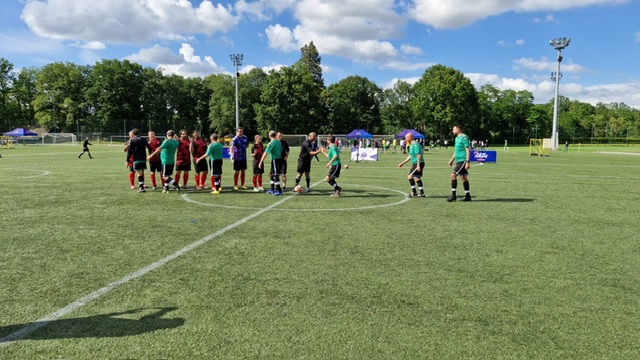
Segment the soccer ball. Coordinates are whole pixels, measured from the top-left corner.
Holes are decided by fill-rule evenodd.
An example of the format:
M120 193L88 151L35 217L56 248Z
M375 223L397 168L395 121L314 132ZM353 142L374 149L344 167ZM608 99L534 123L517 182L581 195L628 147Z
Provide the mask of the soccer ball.
M347 164L343 167L346 169L350 168L349 167L349 165Z
M302 187L299 185L298 185L294 187L293 191L297 193L303 192L302 191Z

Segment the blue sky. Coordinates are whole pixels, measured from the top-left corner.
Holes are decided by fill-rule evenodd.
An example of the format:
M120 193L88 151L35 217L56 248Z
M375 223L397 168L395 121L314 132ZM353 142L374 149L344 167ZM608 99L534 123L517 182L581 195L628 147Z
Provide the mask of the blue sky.
M489 83L503 89L530 90L538 102L546 102L553 98L554 86L549 74L556 69L556 52L549 45L549 39L568 36L573 40L563 52L561 94L573 99L593 103L622 102L640 109L640 5L637 0L269 0L208 1L191 0L3 0L0 4L0 56L8 59L18 69L29 66L41 66L54 61L67 61L79 64L93 64L103 58L127 59L171 73L192 76L234 72L230 53L244 53L242 72L258 67L268 70L290 65L299 58L301 46L313 40L322 57L325 82L331 84L351 75L365 76L382 87L389 87L399 79L414 83L432 64L441 64L461 70L477 87Z

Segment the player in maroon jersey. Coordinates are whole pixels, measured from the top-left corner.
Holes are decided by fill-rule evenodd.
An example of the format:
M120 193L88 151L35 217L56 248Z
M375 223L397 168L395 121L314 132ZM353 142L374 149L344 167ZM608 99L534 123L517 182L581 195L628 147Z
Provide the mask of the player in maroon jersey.
M254 192L265 191L262 187L262 178L264 173L264 169L258 166L264 152L264 147L262 143L262 136L258 135L255 135L254 140L254 145L251 150L251 156L253 159L252 163L253 167L253 180Z
M195 168L196 176L195 174L196 189L200 190L205 188L205 182L207 178L208 170L208 166L207 161L208 160L204 159L198 162L197 159L201 157L206 153L207 149L207 145L204 139L203 140L198 131L194 131L192 135L192 140L190 146L190 150L195 164Z
M150 177L152 182L153 190L157 190L156 172L162 173L162 165L159 154L152 157L149 161L150 169ZM151 148L151 153L161 146L161 142L156 136L154 130L148 130L148 142ZM163 176L160 176L161 181ZM161 187L165 186L163 183Z
M179 146L177 152L176 171L175 182L179 184L182 172L184 172L183 180L183 184L182 189L188 189L187 185L189 178L189 172L191 169L191 157L190 146L191 142L185 129L180 130Z

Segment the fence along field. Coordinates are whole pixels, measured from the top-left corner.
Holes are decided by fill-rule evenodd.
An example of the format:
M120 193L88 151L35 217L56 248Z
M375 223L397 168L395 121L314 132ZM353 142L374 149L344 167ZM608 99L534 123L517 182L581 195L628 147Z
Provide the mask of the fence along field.
M209 193L191 193L183 195L202 204L185 201L182 194L153 192L139 194L129 190L123 152L116 146L96 145L91 149L95 159L76 159L81 147L44 145L2 150L0 186L5 206L0 222L4 235L1 245L0 338L16 333L40 319L224 229L229 229L214 239L116 287L24 337L0 346L2 358L186 358L219 357L310 358L541 357L552 358L631 357L638 356L638 237L635 227L639 192L628 176L638 171L637 155L599 154L612 148L590 148L542 157L530 156L528 147L498 150L498 163L471 167L470 177L473 202L447 204L450 148L426 152L425 182L427 198L403 201L409 189L405 169L396 167L406 154L380 154L380 162L353 163L339 178L345 189L344 197L334 200L326 183L315 184L311 193L274 198L261 194L227 191L215 198ZM312 183L323 180L325 158L312 164ZM222 185L230 190L231 169L227 162ZM623 148L623 153L633 153L634 148Z

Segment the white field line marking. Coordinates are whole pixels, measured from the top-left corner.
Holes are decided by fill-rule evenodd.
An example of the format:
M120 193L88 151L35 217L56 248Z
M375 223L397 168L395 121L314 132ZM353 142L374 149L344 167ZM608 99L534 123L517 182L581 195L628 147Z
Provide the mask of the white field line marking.
M186 246L170 255L153 263L101 288L46 316L19 330L0 339L0 347L6 346L15 342L29 335L41 327L45 326L51 322L63 317L108 293L118 287L139 278L152 271L214 239L232 229L243 224L256 217L280 205L293 197L295 195L289 195L275 203L260 210L207 236L191 244Z

